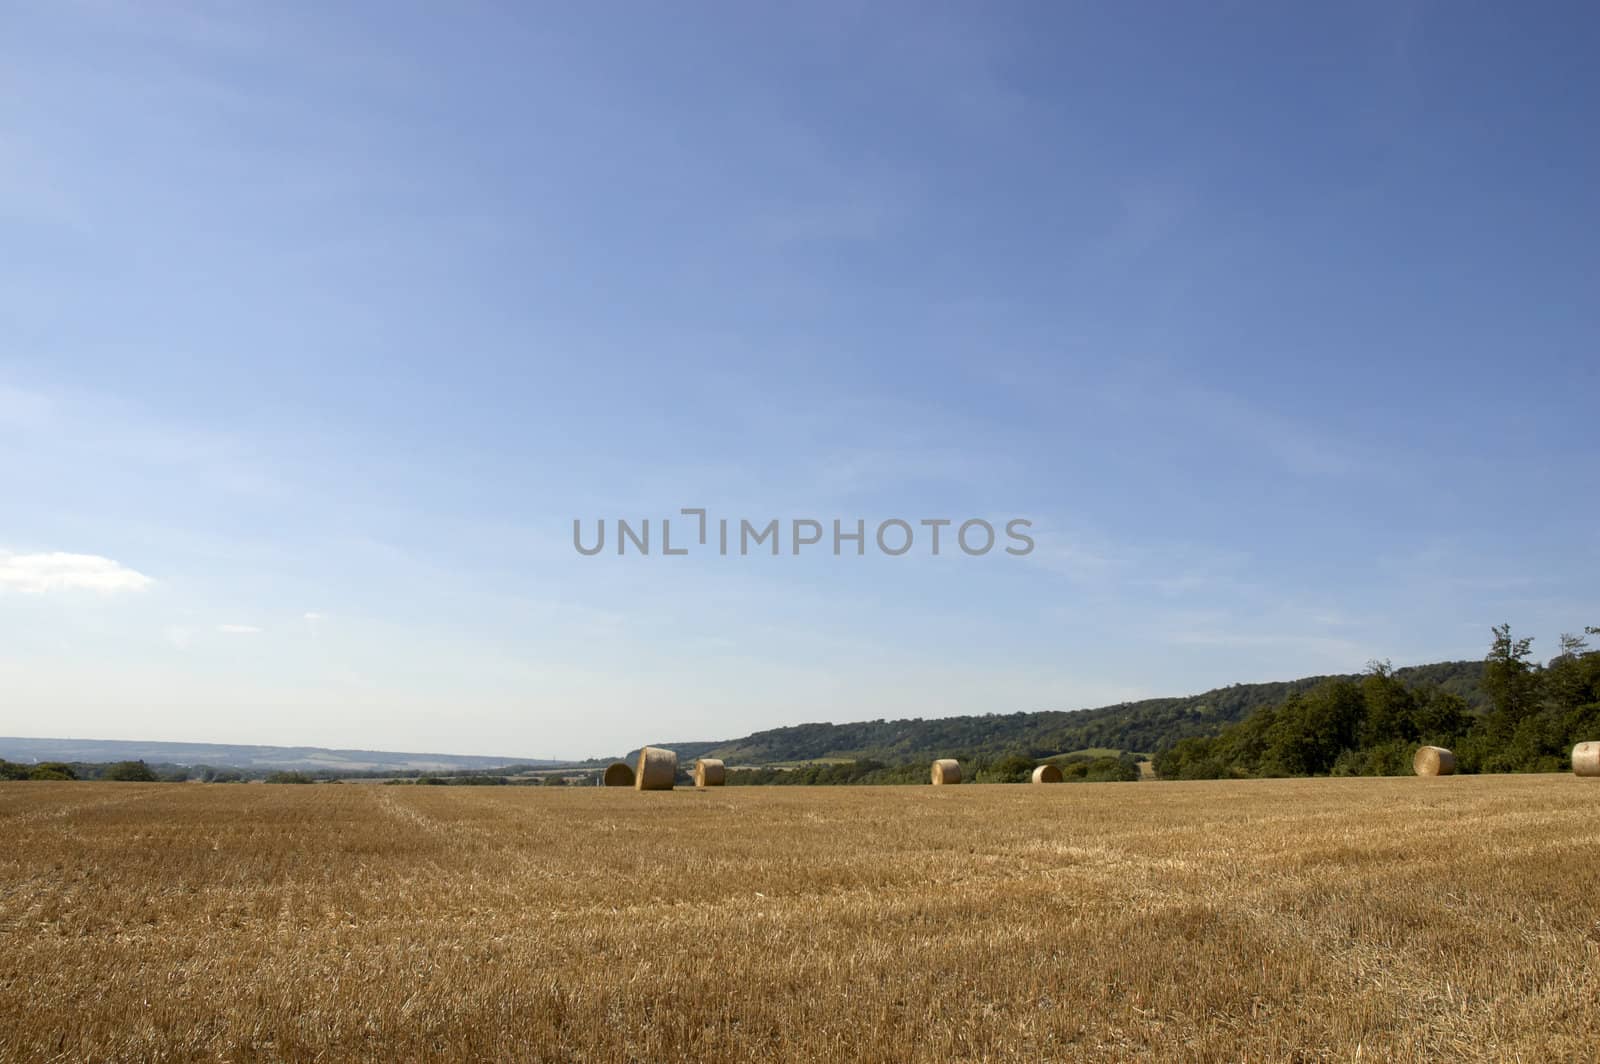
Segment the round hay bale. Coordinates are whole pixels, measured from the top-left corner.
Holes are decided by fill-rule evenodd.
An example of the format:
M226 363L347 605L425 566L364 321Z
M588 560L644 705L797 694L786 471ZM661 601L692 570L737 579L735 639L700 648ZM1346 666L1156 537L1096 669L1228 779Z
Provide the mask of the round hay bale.
M622 761L614 762L605 769L602 781L605 787L633 787L635 780L634 770Z
M1581 777L1600 777L1600 742L1589 741L1577 744L1573 749L1571 757L1574 774Z
M640 751L635 778L635 785L638 790L673 790L677 773L677 756L675 751L647 746Z
M1433 746L1422 746L1415 754L1413 763L1415 772L1418 776L1430 776L1453 775L1456 771L1456 760L1454 755L1449 749Z
M1043 764L1034 769L1032 775L1032 783L1039 784L1063 782L1063 774L1060 768L1053 764Z
M961 783L961 770L958 760L946 758L935 760L931 767L931 781L934 785L957 784Z
M695 786L702 788L707 787L724 786L726 777L725 767L722 760L702 758L696 760L694 768L694 778Z

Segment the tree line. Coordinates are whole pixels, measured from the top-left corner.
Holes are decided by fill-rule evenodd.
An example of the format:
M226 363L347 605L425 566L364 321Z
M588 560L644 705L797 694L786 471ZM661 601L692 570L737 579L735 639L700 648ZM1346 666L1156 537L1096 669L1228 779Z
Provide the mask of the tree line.
M948 754L992 760L1014 755L1042 759L1077 750L1155 751L1186 737L1214 735L1224 725L1240 721L1261 708L1275 706L1334 677L1318 676L1285 681L1234 685L1188 696L1155 698L1090 709L997 713L940 718L879 719L847 723L807 723L757 732L740 739L698 743L658 743L678 751L681 760L710 755L731 764L783 764L841 759L872 760L891 766L913 765ZM1480 660L1404 667L1394 673L1408 683L1428 683L1462 696L1473 710L1488 707L1480 682L1483 666Z
M1411 756L1419 745L1440 745L1455 751L1459 772L1557 772L1570 768L1570 750L1576 743L1600 738L1600 652L1590 648L1587 637L1600 635L1600 629L1587 627L1584 635L1562 634L1557 655L1542 664L1534 658L1531 638L1516 636L1508 623L1494 627L1479 683L1488 706L1478 711L1461 695L1438 684L1403 681L1386 662L1372 662L1363 677L1329 679L1225 727L1214 735L1182 738L1158 751L1153 761L1162 779L1193 779L1323 775L1397 775L1411 772Z
M790 767L764 767L728 770L726 783L731 786L907 785L929 783L929 763L925 761L890 763L868 758L857 760L807 764ZM1141 778L1137 762L1133 755L1101 756L1077 754L1045 759L1062 769L1064 782L1096 782L1129 781ZM980 783L1024 783L1029 781L1035 767L1046 762L1017 752L996 757L973 755L961 756L959 751L955 755L962 766L962 781Z
M187 777L180 775L175 778L159 774L143 761L124 761L109 763L92 763L52 761L33 764L23 764L0 759L0 780L68 781L75 780L101 780L127 782L180 782Z

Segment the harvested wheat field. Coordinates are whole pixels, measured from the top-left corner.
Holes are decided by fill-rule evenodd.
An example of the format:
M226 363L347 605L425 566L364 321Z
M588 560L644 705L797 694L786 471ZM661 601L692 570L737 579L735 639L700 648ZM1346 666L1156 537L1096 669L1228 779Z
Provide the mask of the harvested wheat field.
M161 1059L817 1060L1178 1059L1592 1059L1600 1018L1600 785L1564 776L1098 785L728 789L645 793L608 789L18 783L0 788L0 1060Z

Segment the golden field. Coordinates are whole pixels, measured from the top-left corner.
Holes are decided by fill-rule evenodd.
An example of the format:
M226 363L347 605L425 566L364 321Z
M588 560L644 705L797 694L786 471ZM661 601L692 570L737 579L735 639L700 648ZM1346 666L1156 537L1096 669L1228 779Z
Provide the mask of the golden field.
M656 793L599 789L37 783L0 784L0 1060L931 1060L1596 1059L1600 1044L1600 782L1545 776L1026 786L726 789Z

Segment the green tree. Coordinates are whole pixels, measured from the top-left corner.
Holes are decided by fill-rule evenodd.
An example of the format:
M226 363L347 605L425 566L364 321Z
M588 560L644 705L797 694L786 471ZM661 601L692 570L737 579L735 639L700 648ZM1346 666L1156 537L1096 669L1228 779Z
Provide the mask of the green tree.
M1028 781L1035 766L1035 762L1030 757L1014 754L1000 758L974 773L977 782L997 782L1016 783Z
M1483 684L1493 703L1492 725L1495 732L1508 735L1535 709L1539 678L1532 660L1532 638L1514 638L1510 624L1506 623L1492 628L1494 639L1485 660Z
M1291 775L1320 775L1329 773L1342 751L1358 746L1358 734L1366 711L1360 687L1348 680L1330 680L1286 704L1269 736L1271 743L1264 768L1280 769Z
M1417 698L1413 691L1396 678L1388 661L1374 661L1369 663L1367 671L1361 682L1361 694L1364 705L1364 718L1360 731L1360 746L1370 747L1393 741L1414 742L1419 738Z
M1154 761L1158 778L1165 780L1219 779L1229 775L1228 767L1216 754L1214 748L1218 741L1207 737L1188 737L1180 740L1164 751L1157 752Z
M1435 688L1418 697L1415 720L1418 742L1448 746L1467 733L1472 723L1472 717L1466 700L1456 693Z
M1559 637L1560 653L1547 664L1545 672L1545 693L1554 705L1564 710L1575 708L1587 700L1590 670L1585 660L1590 654L1587 639L1583 636L1564 633Z
M156 782L157 778L153 771L142 760L111 763L106 767L100 777L105 780L127 782Z

